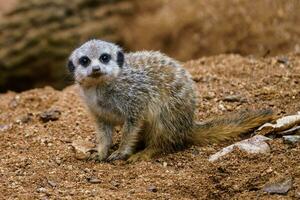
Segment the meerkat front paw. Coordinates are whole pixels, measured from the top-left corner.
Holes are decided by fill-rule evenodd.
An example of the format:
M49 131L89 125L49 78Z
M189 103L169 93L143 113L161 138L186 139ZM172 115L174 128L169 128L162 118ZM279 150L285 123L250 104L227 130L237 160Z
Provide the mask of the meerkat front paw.
M107 159L108 163L109 162L116 160L124 160L128 158L129 157L129 153L126 151L118 149L119 150L114 151Z
M88 151L91 153L91 154L89 158L89 160L93 160L101 162L101 161L105 161L108 156L108 149L100 148L94 148Z

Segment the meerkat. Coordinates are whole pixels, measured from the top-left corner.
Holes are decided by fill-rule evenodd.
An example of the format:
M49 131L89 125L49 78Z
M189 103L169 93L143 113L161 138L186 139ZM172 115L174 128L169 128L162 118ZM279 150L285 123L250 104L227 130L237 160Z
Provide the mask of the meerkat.
M97 129L97 136L96 159L100 161L111 161L121 159L126 159L130 162L142 160L148 160L159 154L177 151L192 145L201 145L226 140L248 132L272 119L271 110L251 111L229 117L221 118L203 123L195 121L197 106L197 92L191 76L182 66L179 62L159 52L145 51L130 53L124 53L121 47L112 43L100 40L90 40L72 52L68 62L68 69L73 76L81 91L82 96L95 120ZM109 155L109 150L112 144L112 135L116 126L122 126L122 135L120 144L118 149Z

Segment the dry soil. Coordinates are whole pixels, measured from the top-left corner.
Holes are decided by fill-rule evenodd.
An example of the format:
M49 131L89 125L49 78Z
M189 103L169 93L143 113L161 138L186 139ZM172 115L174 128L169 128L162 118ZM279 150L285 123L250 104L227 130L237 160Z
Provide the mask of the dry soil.
M71 145L72 141L79 139L93 141L95 132L94 125L78 95L76 86L71 86L61 91L57 91L49 87L27 91L20 93L9 92L0 96L0 199L294 199L300 196L300 144L292 145L284 144L281 138L277 138L269 142L271 153L266 155L252 155L237 150L214 163L208 162L208 157L233 141L201 147L192 147L183 151L158 157L149 162L140 162L133 164L127 164L123 161L118 161L111 163L96 163L92 161L76 160ZM185 63L185 67L191 72L197 84L200 95L199 100L199 121L205 119L246 109L252 109L271 108L279 115L293 114L300 110L300 55L292 54L282 57L260 58L244 57L237 55L223 55L205 58ZM264 185L281 177L293 177L293 186L287 194L281 195L271 195L261 191ZM40 119L40 114L49 109L56 109L61 113L58 120L46 122ZM228 102L223 99L231 95L237 95L236 102ZM118 134L116 134L116 146L118 143Z

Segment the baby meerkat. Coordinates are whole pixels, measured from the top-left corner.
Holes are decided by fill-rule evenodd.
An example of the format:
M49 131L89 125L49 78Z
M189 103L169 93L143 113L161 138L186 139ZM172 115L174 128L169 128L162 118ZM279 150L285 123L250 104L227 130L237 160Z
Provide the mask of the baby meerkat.
M273 118L270 110L245 112L237 115L201 123L195 121L196 110L197 106L195 86L190 74L175 60L161 53L152 51L144 51L125 54L121 48L115 44L99 40L90 40L72 52L68 64L68 68L81 90L84 99L97 124L97 139L98 143L96 149L98 161L111 161L119 159L128 159L129 163L139 160L148 160L157 154L179 150L191 145L200 145L225 140L250 131ZM112 135L117 124L122 126L122 136L119 148L110 155L107 155L112 144Z

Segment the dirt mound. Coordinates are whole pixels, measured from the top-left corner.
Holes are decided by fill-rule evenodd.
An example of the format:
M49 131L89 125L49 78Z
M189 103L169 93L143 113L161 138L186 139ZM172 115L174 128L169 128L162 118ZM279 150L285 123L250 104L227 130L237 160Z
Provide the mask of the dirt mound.
M300 5L299 1L278 1L266 0L255 2L244 0L236 1L226 0L222 1L214 0L172 0L170 1L164 1L151 12L140 13L138 17L134 17L132 21L123 29L124 41L125 46L132 50L138 50L142 48L160 50L180 60L188 60L198 58L201 56L214 55L222 53L237 53L243 55L248 55L250 54L260 56L270 53L270 55L277 55L296 50L300 52L300 28L296 25L300 20L300 16L298 12Z
M151 162L142 162L134 164L126 164L121 161L110 163L95 163L91 161L76 160L71 145L72 141L80 139L93 141L95 130L87 112L78 96L76 86L71 86L62 91L56 91L49 87L18 93L9 92L0 96L0 199L14 198L21 199L81 199L97 197L103 199L249 199L257 198L262 199L290 199L300 194L300 156L300 144L293 146L283 143L281 138L270 141L271 153L267 155L250 155L237 150L215 163L210 163L207 158L226 144L197 147L192 147L184 151L159 157ZM300 111L300 90L299 86L300 78L300 55L291 55L284 57L276 57L263 59L247 58L236 55L220 55L220 56L204 58L186 63L187 69L191 71L200 93L199 116L200 120L239 110L250 108L256 109L270 107L279 115L290 114ZM262 187L267 183L279 177L293 177L293 188L285 195L270 195L263 192ZM43 113L50 110L55 110L55 117L51 118L51 113ZM227 101L234 96L235 102Z
M298 24L300 20L300 4L298 0L282 1L262 0L254 3L248 0L235 1L227 0L222 1L216 0L158 0L150 1L130 0L96 1L77 0L71 3L59 0L27 0L16 3L14 8L0 19L0 93L9 89L18 91L50 84L56 88L63 88L68 82L66 77L65 64L70 52L81 43L91 38L99 38L116 42L124 47L127 51L145 49L160 50L167 54L180 60L186 60L198 58L207 55L215 55L221 53L238 53L244 55L251 54L261 56L266 54L275 55L281 54L291 51L300 51L300 28ZM0 5L5 5L9 3L0 1Z

